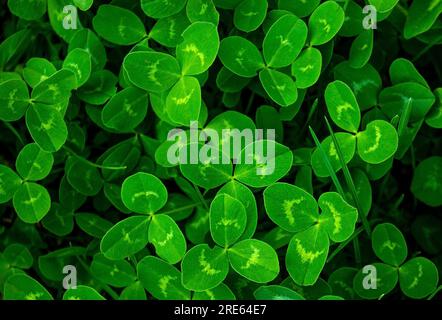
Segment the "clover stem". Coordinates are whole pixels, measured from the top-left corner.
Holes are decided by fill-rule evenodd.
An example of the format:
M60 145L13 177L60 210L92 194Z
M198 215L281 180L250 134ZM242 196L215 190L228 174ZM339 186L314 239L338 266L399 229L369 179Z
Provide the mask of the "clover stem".
M438 37L432 41L424 48L413 58L412 62L414 62L419 61L419 60L423 54L424 55L427 52L442 39L442 36L440 36Z
M173 213L182 211L184 210L193 208L203 204L202 202L198 202L196 203L195 203L180 207L170 210L162 212L160 213L162 214L166 214L168 215Z
M17 138L21 144L21 145L25 145L25 143L24 141L18 132L11 124L7 122L3 122L4 126L10 130Z
M322 146L313 129L310 125L309 127L310 133L313 138L316 145L322 156L323 161L329 173L333 183L335 187L339 194L341 194L344 199L345 199L345 194L341 184L340 183L332 166L329 159L327 154Z
M248 103L246 107L245 114L248 114L250 110L253 103L255 97L255 93L253 92L252 92L248 101Z
M106 284L102 282L95 277L93 275L89 267L83 259L78 256L77 257L78 260L82 266L91 276L94 279L102 286L103 290L107 293L115 300L119 300L119 295L110 287Z
M427 299L428 300L432 300L437 293L442 290L442 285L437 288L436 289Z
M84 162L94 167L107 170L126 170L127 168L127 166L105 166L94 163L80 156L67 146L63 146L63 149L79 160Z
M333 143L335 146L341 165L347 185L347 186L351 193L353 201L357 208L359 217L361 220L365 230L368 236L370 236L371 232L370 226L367 219L366 215L363 211L355 186L353 179L345 161L343 154L338 141L330 124L326 116L325 121L328 129L332 138ZM344 194L341 195L345 198Z
M208 211L210 210L208 205L205 199L201 193L198 187L194 183L193 186L201 202L206 210Z

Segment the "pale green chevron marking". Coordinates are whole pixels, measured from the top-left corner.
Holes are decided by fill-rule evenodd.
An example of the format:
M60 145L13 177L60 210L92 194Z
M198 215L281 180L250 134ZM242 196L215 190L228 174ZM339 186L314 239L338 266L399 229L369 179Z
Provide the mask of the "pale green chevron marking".
M196 55L200 61L201 66L205 65L205 56L197 47L194 43L190 43L183 48L183 52L190 53L192 53Z
M408 288L411 289L415 287L419 284L419 280L423 275L423 268L421 264L418 264L418 274L416 277L415 275L411 284L410 284Z
M377 150L380 146L381 135L381 131L379 127L377 126L375 126L375 141L373 145L371 146L366 150L364 150L364 153L371 153Z
M333 203L327 201L323 203L328 207L328 208L332 214L334 223L333 235L339 233L342 229L342 217L340 213L336 209Z
M301 258L301 262L304 263L310 263L310 264L315 260L322 254L324 253L324 250L318 251L307 251L302 245L301 240L297 239L294 239L296 240L296 250L299 255Z
M250 267L258 264L260 256L260 250L254 246L251 246L252 252L245 265L240 268L245 269L251 268Z
M158 285L161 291L165 298L168 296L167 289L169 285L170 281L175 280L178 278L168 275L161 277L158 282Z
M174 234L172 229L170 229L170 230L166 235L165 239L162 241L157 241L157 244L162 247L166 245L167 243L168 242L174 238Z
M209 262L207 262L205 255L205 250L202 250L198 260L201 267L203 268L202 271L208 275L210 275L212 276L221 272L221 270L216 270L218 269L213 268Z

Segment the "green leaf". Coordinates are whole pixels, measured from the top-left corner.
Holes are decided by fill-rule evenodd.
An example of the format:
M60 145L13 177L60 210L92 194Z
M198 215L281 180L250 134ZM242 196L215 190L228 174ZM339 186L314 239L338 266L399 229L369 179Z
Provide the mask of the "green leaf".
M130 81L136 86L149 92L153 92L158 93L163 92L171 88L179 79L180 71L180 67L177 60L170 55L164 53L154 52L134 52L127 55L123 63L124 70L125 70Z
M142 285L140 281L136 281L130 285L123 289L123 290L120 295L120 300L147 300L147 297L146 292Z
M355 95L361 110L365 110L379 103L377 99L379 91L382 86L382 80L377 70L372 65L368 64L359 69L352 68L348 62L344 61L336 66L334 70L335 78L344 82L349 86L350 86Z
M294 235L289 244L286 255L286 267L289 274L296 284L304 286L313 285L317 280L325 264L329 249L329 239L327 233L319 225L315 225L299 233Z
M356 222L358 218L358 213L357 209L347 203L338 192L328 192L322 194L318 200L318 203L322 211L320 222L321 226L324 222L324 227L332 241L337 242L342 242L350 238L354 231Z
M253 239L247 239L239 242L230 248L228 250L228 255L231 266L236 272L249 280L259 283L265 283L274 280L279 273L280 269L279 266L278 257L274 249L265 242Z
M187 248L186 241L182 232L174 220L166 214L153 215L149 228L148 235L149 242L150 242L154 245L158 256L171 264L175 264L181 260L185 254Z
M358 271L356 268L347 267L343 267L338 269L331 273L328 279L328 283L331 288L333 293L343 297L347 300L351 300L355 299L355 293L353 287L353 280Z
M257 289L254 293L254 295L257 300L305 300L301 295L290 289L279 285L271 285L267 286L262 286Z
M168 194L166 188L160 179L150 174L139 172L125 179L122 186L121 195L124 205L129 209L136 213L143 214L153 214L162 208L167 201Z
M325 1L314 10L309 19L308 27L310 36L310 44L314 46L325 44L335 37L341 28L344 22L345 16L344 10L334 1Z
M261 54L257 47L250 41L240 36L231 36L224 38L221 42L219 52L219 57L224 66L231 71L236 74L243 77L250 78L256 76L258 71L264 67L264 62Z
M102 165L104 166L101 171L102 171L103 178L107 181L113 181L126 176L135 168L138 163L141 154L140 149L136 140L134 139L128 139L118 144L107 153L103 154L102 161ZM126 167L126 170L117 170L105 169L104 167Z
M332 295L328 295L321 297L317 300L333 300L331 301L346 300L343 297Z
M405 39L409 39L414 37L425 32L430 29L435 22L438 17L442 12L442 2L437 0L429 1L424 1L424 2L414 0L409 8L405 24L404 31L404 35Z
M311 0L307 1L301 0L278 0L278 8L282 10L285 10L290 11L300 18L310 15L319 4L321 0Z
M63 295L63 300L91 300L95 301L100 300L106 300L102 295L93 288L88 286L80 285L79 285L74 289L72 288L65 291Z
M301 295L308 300L314 300L318 299L323 296L330 295L332 292L330 287L326 281L319 277L318 281L314 285L310 286L300 286L294 283L290 277L288 277L280 284L295 291Z
M421 120L425 117L435 102L435 97L431 91L426 86L413 82L405 82L383 89L379 96L379 103L383 112L390 118L392 118L397 115L401 115L404 111L407 105L409 100L411 100L411 105L410 122L413 122Z
M181 264L182 276L182 285L189 290L197 291L198 292L212 289L218 286L227 276L229 269L229 262L225 250L215 246L212 250L206 243L192 247L186 254L183 259Z
M263 53L268 67L277 68L285 67L291 64L300 53L306 41L308 31L304 21L293 15L285 15L276 21L270 28L266 34L263 43Z
M259 140L248 145L242 150L241 155L242 161L237 164L235 168L234 178L247 185L254 187L264 187L274 183L286 175L291 168L293 160L293 153L287 147L272 140Z
M91 74L91 76L85 85L84 85L77 91L77 95L81 100L93 105L101 105L107 102L117 91L116 87L117 79L113 73L107 70L101 70Z
M363 6L353 1L348 2L344 3L345 16L345 20L343 25L338 34L339 35L345 37L353 37L358 35L364 31L364 26L363 22L367 15L367 11L368 13L372 12L368 10L364 11ZM366 21L370 21L373 23L375 22L368 17ZM380 16L377 20L381 20Z
M66 125L61 114L52 106L41 104L35 104L28 109L26 115L26 125L33 139L44 151L51 152L56 152L65 144L68 134Z
M184 31L190 24L188 17L184 11L184 10L176 14L168 17L162 18L158 20L150 31L149 36L157 42L166 47L176 47L182 39L181 35ZM190 5L191 1L188 1L188 5Z
M298 96L297 89L296 85L292 78L284 73L275 70L269 69L264 69L259 73L259 77L262 84L265 90L272 100L282 107L286 107L296 102Z
M98 168L91 165L85 161L79 158L73 157L69 157L66 163L66 176L68 181L75 190L82 194L86 196L94 196L98 194L102 188L103 184L103 180L99 172Z
M275 183L266 188L263 193L264 201L264 205L268 216L273 222L285 230L292 232L298 232L303 230L317 222L319 217L318 206L315 199L308 193L299 187L285 183Z
M220 70L217 75L216 82L218 88L224 92L229 93L234 93L239 92L246 87L250 80L251 79L239 76L223 66Z
M355 188L356 194L360 204L362 213L366 216L368 215L371 209L372 205L372 188L369 179L367 175L363 170L357 169L351 169L351 175ZM348 196L346 197L346 201L351 205L356 208L357 208L352 195L352 191L347 187L345 187L344 190Z
M217 244L223 247L228 247L237 241L243 233L246 227L247 219L246 211L242 203L229 195L225 194L217 195L212 202L210 208L209 218L210 224L210 229L212 237Z
M64 248L53 251L45 255L40 256L38 259L38 268L46 280L47 279L53 281L61 282L65 278L65 274L63 272L64 267L68 265L73 265L77 263L78 257L85 254L86 250L85 248L79 247L70 246Z
M378 257L384 262L391 265L399 267L405 260L407 256L408 252L407 245L403 235L399 229L392 224L388 223L384 223L377 225L372 234L372 244L373 250Z
M56 235L60 237L66 236L72 232L74 227L73 214L70 210L62 206L58 203L52 202L50 211L41 221L45 229Z
M78 88L85 84L89 78L91 74L92 65L90 53L84 49L76 48L69 52L68 56L66 58L63 63L63 69L69 70L73 72L76 78L76 82L77 84L75 88Z
M256 199L253 193L249 188L242 184L234 180L227 183L218 191L217 195L225 194L229 195L237 200L241 202L245 209L247 217L245 230L239 239L241 240L251 238L255 232L257 225L258 216Z
M212 0L187 0L186 10L187 16L191 22L204 21L213 23L214 25L218 25L219 19L219 14Z
M367 125L366 130L358 133L357 136L357 148L359 156L367 163L376 164L382 163L394 155L398 147L398 136L395 128L389 123L383 120L374 120Z
M59 190L59 202L63 204L64 208L73 212L79 208L84 204L86 200L86 196L82 195L73 188L67 180L65 174L61 179Z
M3 296L4 300L53 300L51 294L37 281L29 276L25 274L16 274L9 277L4 285L4 294Z
M146 117L148 106L148 95L143 91L133 87L128 87L112 97L102 110L102 120L105 126L120 132L129 132L136 128L144 119Z
M412 62L406 59L402 58L398 58L390 64L389 72L390 78L393 85L396 85L402 83L411 82L415 82L420 84L426 87L429 87L427 82L423 76L421 75Z
M141 40L147 35L143 24L140 18L131 11L123 8L111 5L100 5L96 15L93 19L92 22L94 29L101 37L108 41L122 46L135 44ZM114 23L109 23L111 21Z
M73 0L75 5L81 10L84 11L88 11L91 7L93 4L94 0Z
M120 221L107 231L103 237L100 244L100 249L106 258L113 260L121 260L129 256L138 252L146 246L148 242L148 238L149 218L142 216L133 216Z
M105 283L118 288L128 286L136 280L136 276L135 271L132 266L128 261L123 260L113 261L106 258L103 254L99 253L100 254L95 255L90 268L91 274L99 280Z
M63 69L58 71L45 80L36 85L32 92L31 97L33 101L40 103L53 105L69 99L71 95L71 90L77 87L76 75L72 70Z
M313 86L319 79L322 67L322 55L320 51L313 47L305 49L293 63L291 67L291 74L295 79L295 83L296 87L300 89L304 89Z
M437 207L442 205L442 198L440 197L442 188L442 157L434 156L426 159L419 163L414 172L411 187L411 191L416 198L431 207Z
M201 145L195 144L187 144L181 151L186 150L189 157L193 154L199 155L199 161L192 163L192 158L190 161L186 160L185 163L180 163L180 170L184 177L186 178L196 185L208 189L213 189L231 180L233 167L229 158L220 150L216 146L211 146L209 155Z
M21 220L27 223L37 223L49 212L51 205L51 199L49 194L47 190L42 186L38 184L30 182L26 182L19 187L15 193L13 197L13 205L18 215Z
M390 11L396 6L399 1L400 0L369 0L368 2L375 7L378 12L380 13L384 13Z
M23 70L23 77L28 84L33 88L43 81L47 79L51 76L57 71L54 65L49 61L43 58L32 58L27 61L25 68Z
M347 133L343 132L339 132L335 134L335 135L344 158L346 165L354 158L356 147L356 139L354 135ZM339 171L342 167L336 147L331 136L329 136L323 140L321 144L322 148L326 153L329 161L332 167L335 172ZM311 157L311 161L312 167L316 176L321 177L326 177L330 176L330 173L325 163L324 164L323 156L320 149L316 148L313 153Z
M72 0L47 0L47 8L50 24L55 33L65 41L68 42L70 41L76 32L76 30L82 28L79 18L76 11L71 7L66 7L73 5Z
M41 18L46 12L46 0L8 0L8 7L11 12L15 15L25 20L37 20Z
M79 29L73 36L69 43L68 51L71 51L77 48L80 48L88 51L91 56L91 65L93 71L102 70L106 64L107 58L106 51L102 43L96 34L92 31L88 29Z
M197 75L206 71L213 63L217 55L220 43L216 25L209 22L193 22L182 34L182 38L184 39L176 48L176 56L181 66L182 74L185 75Z
M221 284L214 288L209 290L207 290L200 292L195 292L192 298L194 300L236 300L236 298L234 294L228 286L223 283L221 283Z
M181 11L185 6L187 0L176 0L172 1L166 0L141 0L141 7L145 14L150 17L156 19L168 17L173 15Z
M18 120L23 117L27 109L30 102L28 88L26 84L23 80L10 80L0 83L0 120L7 121L14 121Z
M233 21L236 28L242 31L247 32L251 32L259 28L259 26L263 23L266 16L267 12L268 5L267 0L244 0L235 8L234 13Z
M363 273L362 269L358 272L354 278L353 285L354 289L358 296L365 299L371 299L369 300L379 299L390 292L395 288L398 281L398 275L397 268L381 263L373 263L372 265L376 271L376 288L371 287L367 289L363 287L365 277L372 277L375 275L371 274Z
M35 143L31 143L23 147L23 148L18 155L16 161L16 165L17 171L21 176L23 178L29 181L36 181L44 179L51 172L54 161L52 154L43 150Z
M190 300L190 292L185 288L183 286L181 282L181 276L180 271L171 265L156 257L152 256L147 256L137 263L137 272L139 280L145 289L155 298L161 300Z
M23 29L7 37L0 45L0 68L3 70L8 63L13 59L20 58L23 54L28 48L30 43L29 38L32 33L32 29Z
M417 257L408 261L399 268L399 277L400 287L403 293L408 297L414 299L422 299L429 295L435 291L439 281L439 274L436 265L429 259L422 257Z
M6 166L0 164L0 204L8 202L12 199L16 191L20 186L22 182L20 178L13 170Z
M350 51L349 62L351 67L359 69L368 63L372 54L373 48L374 37L372 29L368 29L370 30L365 30L356 37L351 46Z
M87 213L75 213L75 221L79 228L89 235L96 238L102 238L111 227L112 229L112 223L105 219L95 214Z
M241 150L237 150L237 145L243 145L243 141L239 142L237 141L244 136L246 145L248 143L247 133L256 129L256 126L252 119L247 116L236 111L227 111L218 115L212 119L205 129L212 129L216 131L220 140L219 147L221 149L233 159L237 159ZM231 130L228 135L225 130ZM230 145L230 149L226 148Z
M167 113L171 120L185 126L190 126L190 121L197 121L199 117L201 109L201 88L198 81L195 77L183 76L172 88L167 96L166 103Z
M18 268L25 269L32 267L33 263L33 257L29 251L28 248L21 244L13 243L5 248L3 253L3 257L8 263L10 265Z
M210 231L209 218L209 212L201 207L197 207L196 212L192 217L192 218L187 221L185 225L185 233L186 237L191 243L196 244L200 244L206 242L206 237Z
M327 109L333 121L341 128L349 132L357 133L361 119L361 113L355 97L352 91L348 85L341 81L337 80L328 85L325 92L325 98L327 106Z

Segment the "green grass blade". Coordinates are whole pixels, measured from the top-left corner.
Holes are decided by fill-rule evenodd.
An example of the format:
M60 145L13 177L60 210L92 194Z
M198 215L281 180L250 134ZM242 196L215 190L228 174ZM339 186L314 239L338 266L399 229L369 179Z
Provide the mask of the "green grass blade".
M398 135L400 138L403 134L408 124L411 112L411 104L412 100L413 99L409 98L406 106L402 115L399 120L398 129Z
M326 116L325 119L329 131L336 149L342 168L347 185L351 193L352 197L357 209L365 230L369 237L371 233L371 229L366 216L363 214L362 207L359 200L353 180L350 172L346 163L345 163L343 155L338 142L336 138L332 128Z
M328 156L322 147L322 146L315 133L311 126L309 126L309 129L312 136L317 147L320 151L323 160L329 172L331 178L337 190L341 195L344 199L345 198L345 194L341 184L340 183L338 178L329 160Z

